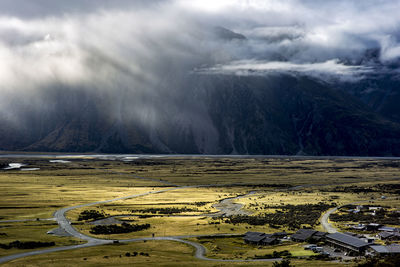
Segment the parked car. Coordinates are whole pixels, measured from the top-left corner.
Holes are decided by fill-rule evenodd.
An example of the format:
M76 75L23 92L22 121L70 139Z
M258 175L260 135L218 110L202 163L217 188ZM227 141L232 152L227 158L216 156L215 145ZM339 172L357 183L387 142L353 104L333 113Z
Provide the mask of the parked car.
M306 250L312 250L318 246L314 244L310 244L308 245L307 245L303 248Z
M323 247L315 247L311 249L313 252L322 252L323 251Z

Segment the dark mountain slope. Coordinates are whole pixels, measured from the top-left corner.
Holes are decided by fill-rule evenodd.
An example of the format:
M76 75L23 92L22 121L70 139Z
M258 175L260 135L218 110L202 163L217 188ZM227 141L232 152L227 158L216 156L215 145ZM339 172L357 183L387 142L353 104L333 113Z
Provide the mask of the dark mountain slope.
M225 153L235 152L239 153L274 154L291 154L302 153L314 155L398 155L400 151L400 130L399 125L391 122L378 115L374 114L368 107L349 95L340 91L330 89L328 85L320 83L305 77L296 78L289 76L272 76L268 78L256 77L231 78L231 82L227 84L223 79L219 80L220 84L219 89L214 91L216 95L212 99L212 116L219 130L221 147Z
M134 109L142 100L134 102L137 97L129 97L130 92L125 92L120 98L118 105L112 105L112 99L106 94L83 94L76 90L65 89L50 93L46 96L53 105L39 109L17 103L25 114L18 124L3 119L0 131L0 149L9 150L126 153L199 153L222 154L278 154L400 156L400 127L398 123L389 120L374 110L373 105L369 106L346 92L334 89L328 84L306 77L295 77L291 75L249 76L205 75L193 74L172 93L167 91L161 95L146 99L149 115L137 117ZM118 112L112 111L118 106Z

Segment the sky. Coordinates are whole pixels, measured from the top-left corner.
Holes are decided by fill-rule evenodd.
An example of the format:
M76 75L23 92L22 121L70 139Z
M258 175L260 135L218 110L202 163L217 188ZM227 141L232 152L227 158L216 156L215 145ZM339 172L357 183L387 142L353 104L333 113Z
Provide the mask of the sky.
M175 0L130 1L116 0L73 0L65 1L43 0L1 0L0 8L0 120L19 121L26 110L49 110L56 108L50 92L64 90L84 92L89 95L108 97L110 112L118 121L122 109L132 115L132 120L151 121L156 122L160 109L153 106L167 106L171 109L182 104L182 94L187 94L186 81L195 73L211 75L267 75L272 72L298 73L328 80L333 78L356 81L379 69L387 71L398 65L400 54L400 1L396 0ZM243 35L247 38L227 40L217 35L214 27L222 27ZM204 112L204 107L198 106L195 112ZM132 104L127 107L121 103L128 100Z
M65 1L39 0L2 0L0 4L0 51L2 59L0 64L2 85L18 86L21 76L33 81L32 85L58 80L63 83L92 82L99 71L107 76L141 76L141 80L154 79L154 72L163 71L170 60L184 69L209 66L211 71L215 65L243 62L247 65L257 60L257 69L266 62L284 61L296 64L309 64L327 62L336 62L337 67L343 71L342 63L359 64L368 49L379 49L379 63L390 64L400 58L400 14L400 2L396 0L329 0L325 1L301 0L172 0L138 1L75 0ZM214 26L221 26L247 36L247 42L220 42L211 33ZM348 71L354 73L354 68Z

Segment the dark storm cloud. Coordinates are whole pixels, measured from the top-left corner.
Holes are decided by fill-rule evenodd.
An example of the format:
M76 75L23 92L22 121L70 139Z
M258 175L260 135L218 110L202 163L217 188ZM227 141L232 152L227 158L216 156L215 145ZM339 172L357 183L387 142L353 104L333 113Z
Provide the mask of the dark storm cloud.
M65 1L43 0L2 0L0 4L0 108L2 120L18 123L23 115L26 106L42 109L56 108L47 96L51 90L74 90L108 98L107 111L114 120L129 119L156 127L164 114L171 114L186 125L195 124L180 114L196 114L199 126L204 132L214 132L205 114L207 110L198 103L182 108L183 96L188 93L187 82L191 73L198 71L211 74L227 73L237 75L266 75L270 72L294 72L321 78L342 77L348 80L361 78L379 65L391 64L399 60L400 54L399 30L400 22L400 2L396 0L377 1L365 0L312 1L308 0L203 0L137 1L73 0ZM246 40L228 40L217 36L213 30L214 26L221 26L246 35ZM371 49L377 51L375 58L365 57Z

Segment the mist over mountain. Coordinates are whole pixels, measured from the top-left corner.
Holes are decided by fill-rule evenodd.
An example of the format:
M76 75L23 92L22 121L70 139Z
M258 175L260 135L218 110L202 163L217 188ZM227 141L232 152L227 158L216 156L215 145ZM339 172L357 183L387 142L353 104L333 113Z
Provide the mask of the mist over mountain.
M310 0L266 1L182 1L178 0L140 1L66 1L58 5L49 0L38 1L6 0L0 4L0 150L127 153L274 154L400 156L400 150L400 36L400 18L397 14L400 5L399 1L314 1Z

